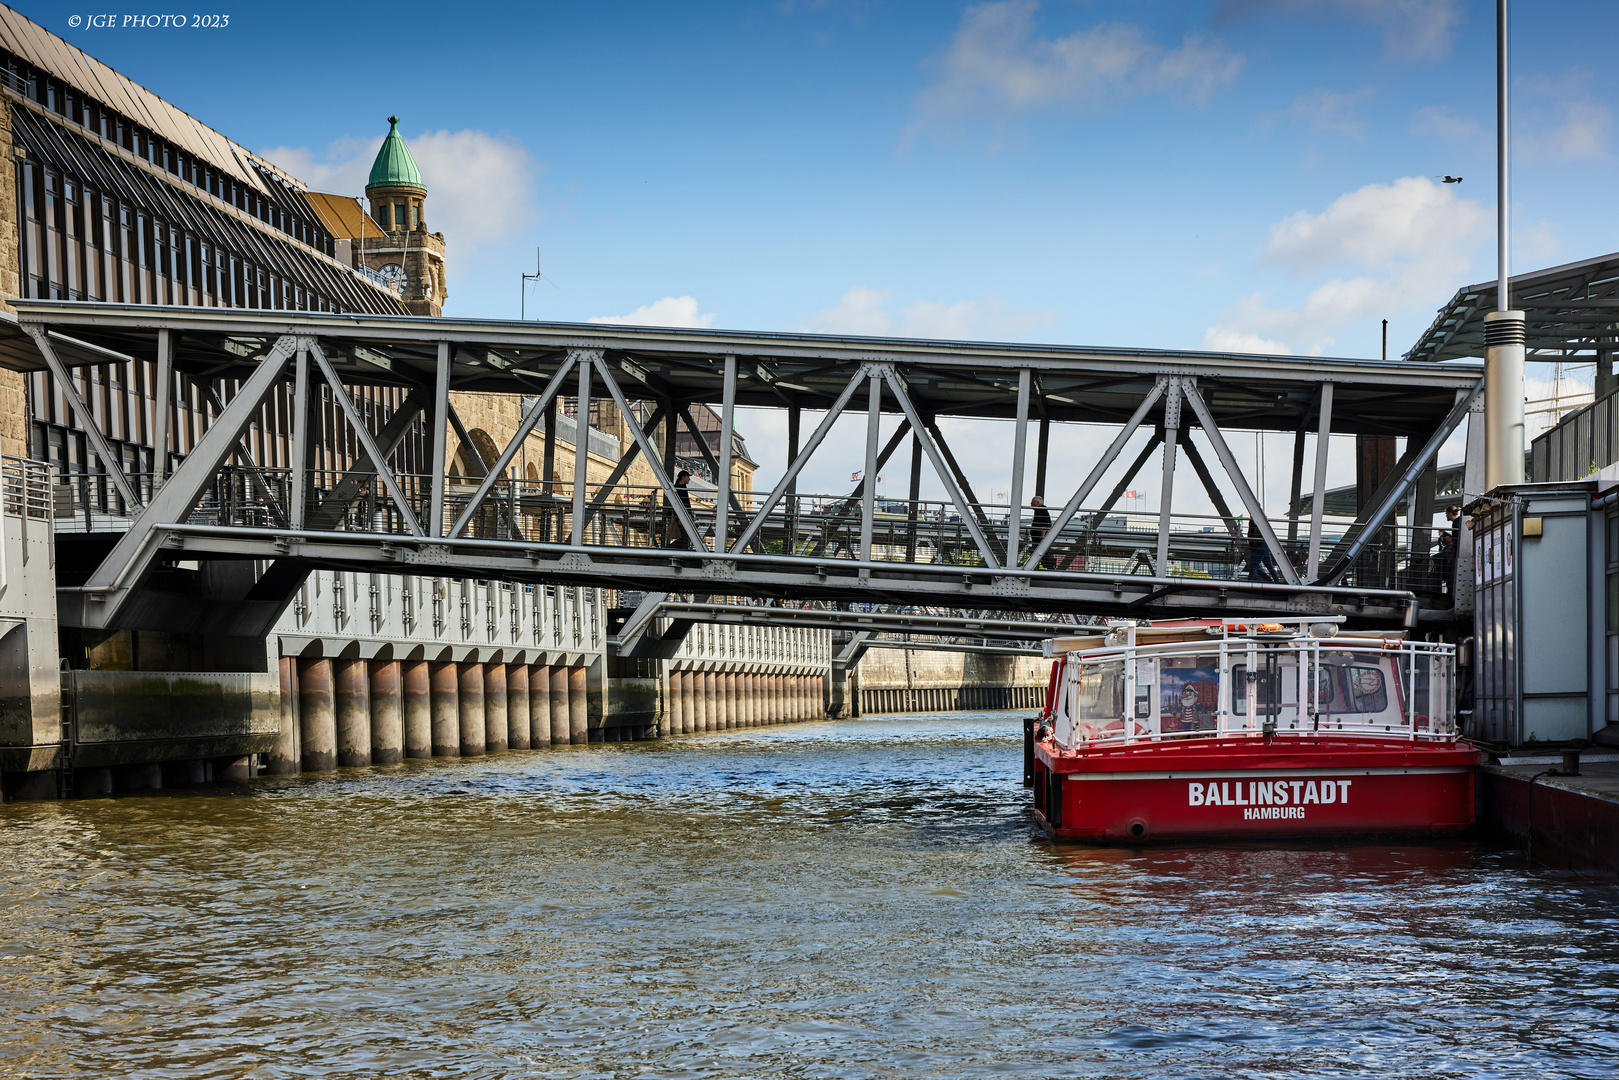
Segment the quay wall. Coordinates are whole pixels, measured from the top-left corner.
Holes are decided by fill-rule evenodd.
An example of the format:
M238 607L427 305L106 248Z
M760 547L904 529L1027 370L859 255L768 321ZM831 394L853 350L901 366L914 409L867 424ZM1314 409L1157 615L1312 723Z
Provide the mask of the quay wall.
M855 669L853 697L860 713L924 712L1037 708L1042 704L1049 679L1051 661L1036 657L875 647L868 650Z
M1552 767L1549 762L1535 765L1487 766L1480 768L1480 823L1486 831L1525 850L1532 863L1602 879L1619 879L1619 761L1582 763L1580 776L1544 775L1530 779Z

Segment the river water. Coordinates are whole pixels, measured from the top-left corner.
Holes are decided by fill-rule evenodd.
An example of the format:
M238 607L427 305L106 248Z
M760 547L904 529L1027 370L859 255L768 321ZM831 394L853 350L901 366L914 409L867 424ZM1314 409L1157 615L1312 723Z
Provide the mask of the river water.
M24 1077L1416 1077L1612 1077L1619 1073L1619 890L1525 867L1520 856L1475 845L1123 850L1056 848L1033 835L1014 714L874 718L405 766L100 800L0 805L0 1075Z

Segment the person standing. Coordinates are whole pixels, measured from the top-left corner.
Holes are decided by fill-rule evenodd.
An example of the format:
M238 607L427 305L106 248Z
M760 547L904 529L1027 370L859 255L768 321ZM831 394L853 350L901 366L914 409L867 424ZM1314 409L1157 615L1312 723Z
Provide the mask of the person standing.
M1037 547L1052 528L1052 518L1041 496L1036 495L1031 499L1030 548ZM1049 551L1042 555L1037 564L1037 569L1054 569L1054 561Z
M671 548L692 548L692 538L688 536L677 512L671 507L669 514L669 523L666 535L670 537L668 545ZM690 472L682 469L675 478L676 497L685 508L689 518L691 509L691 504L688 486L691 476Z

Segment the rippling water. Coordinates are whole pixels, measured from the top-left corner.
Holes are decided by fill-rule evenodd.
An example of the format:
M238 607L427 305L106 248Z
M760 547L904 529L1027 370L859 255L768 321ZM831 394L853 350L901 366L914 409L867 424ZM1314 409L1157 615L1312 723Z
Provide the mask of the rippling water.
M631 1077L1300 1076L1613 1077L1619 1070L1619 891L1525 868L1518 856L1472 845L1144 851L1056 848L1033 836L1013 715L868 719L447 762L101 800L0 806L0 1075L31 1077Z

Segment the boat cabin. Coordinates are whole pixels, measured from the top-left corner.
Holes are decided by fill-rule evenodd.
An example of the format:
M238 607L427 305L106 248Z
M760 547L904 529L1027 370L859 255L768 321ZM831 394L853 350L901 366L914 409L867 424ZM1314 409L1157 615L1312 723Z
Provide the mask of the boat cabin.
M1216 737L1250 736L1269 738L1326 733L1385 739L1453 741L1457 737L1454 712L1454 645L1407 640L1403 632L1345 632L1341 617L1279 620L1191 620L1147 626L1117 622L1093 637L1049 639L1045 646L1054 666L1045 715L1056 743L1069 749Z

